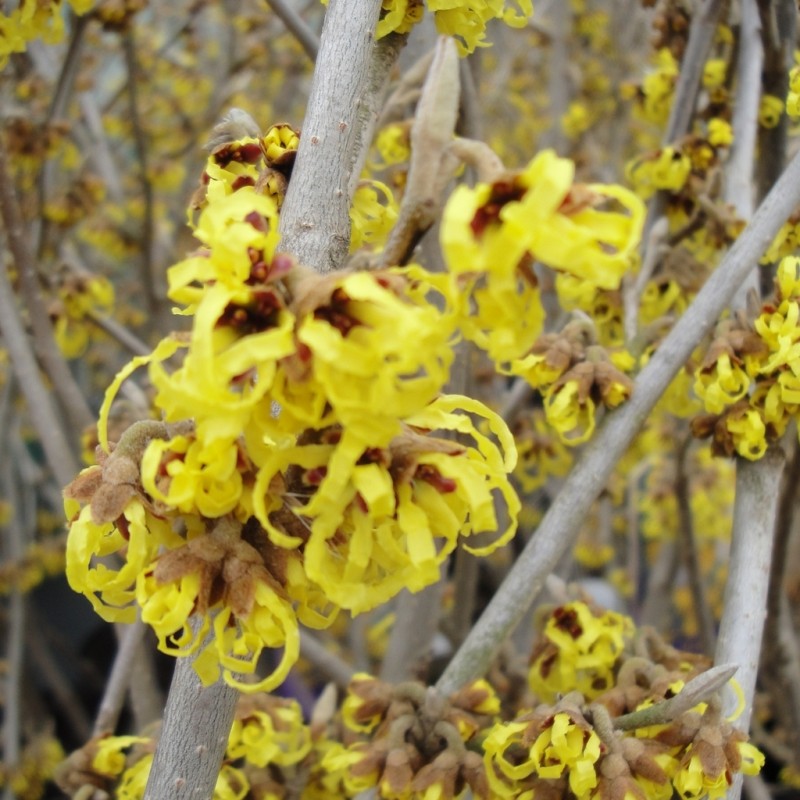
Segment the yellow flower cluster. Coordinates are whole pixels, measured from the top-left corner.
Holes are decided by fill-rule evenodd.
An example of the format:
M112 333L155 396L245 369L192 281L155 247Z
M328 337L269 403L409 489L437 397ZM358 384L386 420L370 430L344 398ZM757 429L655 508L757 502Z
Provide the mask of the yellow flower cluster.
M238 704L227 744L222 767L214 791L213 800L242 800L246 797L280 798L285 796L285 785L312 750L311 730L303 722L302 710L296 701L260 695L256 697L243 697ZM79 789L78 781L102 787L118 800L142 800L153 760L154 740L147 736L105 736L91 740L69 759L78 768L73 770L69 761L63 768L58 782L65 791Z
M13 766L4 761L0 766L0 787L17 800L38 800L46 795L46 785L54 776L59 765L65 756L62 746L56 738L43 734L27 743Z
M661 127L665 125L669 117L678 75L678 64L673 54L667 48L663 48L657 52L655 68L644 77L641 86L637 88L635 96L637 114L645 120Z
M504 423L484 405L463 396L440 396L451 364L456 317L429 301L433 279L418 267L320 276L277 251L278 200L262 177L293 154L297 136L286 125L266 135L219 144L211 154L194 204L199 213L193 228L202 248L169 270L170 295L193 320L190 334L165 338L149 356L136 358L112 381L99 417L100 464L85 471L68 489L66 511L71 524L67 556L67 577L107 620L131 621L140 606L142 619L154 628L162 651L180 656L197 652L209 632L214 632L194 662L205 683L219 677L250 692L278 685L298 657L298 621L317 627L329 626L340 609L359 613L387 600L404 587L416 591L438 580L442 561L469 535L498 530L497 501L508 509L508 522L492 543L472 550L488 554L513 536L520 504L507 478L517 459L513 439ZM124 378L146 364L164 422L137 422L112 449L107 433L110 407ZM252 673L263 647L284 648L274 673L255 683L240 682L236 673ZM116 565L104 558L114 553L122 557Z
M544 676L554 670L560 677L544 690L550 702L522 711L511 721L497 721L483 739L484 767L492 798L573 797L582 800L599 800L610 797L668 800L676 793L684 800L724 797L736 773L756 774L764 763L764 756L720 714L719 698L715 695L674 719L667 714L660 725L642 712L679 693L690 679L710 666L702 658L672 649L643 631L637 635L637 654L633 656L634 626L631 620L615 613L597 611L578 601L553 610L535 649L533 670ZM614 725L618 716L637 717L641 718L625 728ZM590 694L574 690L582 685Z
M579 691L588 699L593 699L613 686L615 666L634 630L630 619L613 611L606 611L598 616L584 603L575 602L556 608L545 625L538 650L534 652L528 676L529 684L538 697L547 702L554 702L559 695L575 690Z
M560 711L544 721L533 739L530 721L524 718L507 724L496 724L484 742L489 782L497 797L518 797L522 794L514 791L513 786L522 784L533 790L532 797L547 787L566 783L574 797L588 798L597 784L596 764L601 754L602 744L597 734L578 711Z
M617 289L623 276L633 265L644 217L644 205L633 193L619 186L574 183L575 164L546 150L534 158L524 170L490 184L479 184L474 188L460 186L449 199L443 216L441 242L451 281L450 296L457 298L460 323L463 334L481 347L499 364L526 356L542 329L544 315L533 263L537 261L600 289Z
M712 436L714 452L730 456L735 453L751 460L761 458L769 444L781 436L800 408L800 329L797 324L800 317L800 259L788 256L781 260L777 270L775 299L765 303L752 326L734 319L722 323L696 375L694 389L703 402L707 415L695 418L691 424L696 436Z
M91 321L92 316L106 316L112 311L114 304L114 289L110 281L105 277L83 273L66 273L60 276L57 297L51 304L49 311L54 323L55 341L66 358L75 358L83 354L92 337L100 331Z
M347 729L349 739L359 738L347 744L333 743L322 759L320 768L338 787L337 797L349 798L373 789L379 797L388 800L451 800L470 796L487 800L490 796L481 758L478 752L480 731L490 725L500 710L499 698L485 680L476 681L447 698L437 699L419 683L404 683L393 687L365 674L356 674L352 680L341 710L342 723Z
M456 38L460 54L465 55L474 51L476 47L488 46L485 37L487 23L493 19L501 19L511 27L523 27L533 12L532 0L383 0L383 12L377 28L377 37L381 38L391 33L408 33L422 18L425 9L433 13L436 26L439 33Z
M569 324L558 334L542 334L525 357L513 361L507 370L512 374L520 375L543 395L545 416L564 444L576 445L589 440L595 428L597 407L615 408L630 396L632 382L614 363L613 358L628 369L632 366L633 360L623 352L610 355L605 349L593 342L594 334L591 327L579 322Z
M0 69L4 68L12 54L25 52L28 42L40 38L47 43L56 43L62 40L64 33L63 3L59 0L21 0L13 10L0 12ZM85 14L94 6L95 0L66 0L76 14Z

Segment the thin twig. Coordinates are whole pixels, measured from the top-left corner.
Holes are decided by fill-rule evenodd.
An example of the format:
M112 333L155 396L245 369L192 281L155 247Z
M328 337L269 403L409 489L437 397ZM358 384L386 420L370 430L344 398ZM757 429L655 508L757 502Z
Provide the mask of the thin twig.
M110 336L129 351L133 356L142 356L147 355L153 350L149 346L126 327L112 318L102 315L91 310L86 313L87 319Z
M45 125L60 118L65 114L75 83L89 17L71 15L72 31L68 47L62 63L54 93L45 121ZM55 159L46 158L40 172L38 185L39 197L39 213L34 223L33 239L37 244L34 250L41 259L47 239L49 224L43 212L56 166Z
M741 282L752 269L779 229L800 200L800 156L796 156L758 210L753 219L639 375L630 400L622 407L606 417L544 517L536 534L524 549L504 582L439 681L438 688L446 695L485 672L501 643L525 614L541 590L544 580L566 550L572 546L580 526L593 501L604 487L615 464L629 445L655 404L698 343L711 329Z
M319 40L314 32L291 5L284 0L265 0L268 4L301 46L312 62L316 61L319 50Z
M550 11L550 50L548 84L548 93L550 126L543 136L543 146L553 148L562 155L566 139L562 126L562 120L569 106L570 94L568 38L571 25L571 11L569 2L557 2L552 4Z
M448 631L452 644L456 647L460 646L466 637L472 624L479 578L479 558L460 547L455 554L455 563L453 573L453 609L450 615L450 622Z
M415 595L404 590L396 601L396 617L388 647L381 669L380 678L385 681L394 683L420 676L415 670L430 657L430 648L438 627L442 606L445 581L440 579L437 583L430 585Z
M723 197L724 201L733 206L739 218L746 221L751 218L755 203L753 173L755 159L761 89L761 77L764 58L764 51L761 39L761 24L756 0L741 0L741 19L739 37L739 51L737 65L737 90L732 119L733 142L724 174L725 179ZM733 300L733 308L745 308L748 291L754 288L757 293L760 288L759 274L755 270L739 288Z
M32 663L49 692L54 704L59 710L72 729L73 734L77 740L84 741L88 740L91 734L91 723L80 702L65 678L63 670L47 647L40 627L30 620L25 632L25 644Z
M791 761L795 767L800 766L800 677L793 651L791 611L787 602L785 580L789 544L794 523L797 504L797 487L800 480L800 447L795 442L794 451L784 475L777 515L773 551L766 606L767 610L762 657L762 674L766 689L773 701L774 713L789 737L795 757Z
M301 628L300 633L300 655L308 661L326 677L333 681L339 688L346 689L356 670L324 646L317 637Z
M29 314L36 351L71 422L79 431L93 422L94 416L56 345L51 322L41 294L38 274L30 247L29 234L24 224L9 165L5 137L0 133L0 210L10 250L18 271L23 298ZM5 303L14 306L9 286L2 288Z
M141 620L137 621L128 627L118 649L106 684L93 727L92 735L97 736L101 734L114 732L125 702L125 698L129 685L132 671L135 661L134 657L142 642L146 628L145 624Z
M4 715L2 736L4 768L7 774L12 774L19 761L21 753L22 684L24 668L24 638L26 621L25 596L20 585L16 582L10 592L8 614L7 640L5 654ZM12 503L9 517L4 527L7 546L3 555L5 559L19 563L25 553L25 535L15 503ZM5 497L10 500L17 495L12 459L5 459L2 468L2 487ZM15 800L15 793L9 784L4 791L4 800Z
M41 442L47 461L57 482L65 486L75 475L78 470L78 462L72 451L49 393L42 380L31 346L14 300L14 294L6 273L5 262L0 258L0 332L18 382L27 403L29 415Z
M713 615L707 600L699 558L690 502L691 498L687 473L687 459L692 438L686 435L675 456L676 465L675 480L675 496L678 512L678 535L684 563L687 570L693 609L697 622L701 646L704 653L710 656L714 652L715 642Z
M789 73L794 63L794 52L798 20L796 0L757 0L761 17L761 29L764 47L763 93L785 99L789 86ZM782 172L786 160L789 123L788 115L784 112L775 128L759 128L759 155L757 169L757 187L759 200L767 193ZM767 296L772 289L773 269L761 268L761 294Z
M136 46L132 24L122 35L127 72L128 108L133 134L143 207L143 217L141 237L140 286L143 292L148 311L153 314L157 309L159 301L155 291L155 280L153 259L154 249L154 192L148 169L148 145L141 114L138 89L139 70L136 55Z

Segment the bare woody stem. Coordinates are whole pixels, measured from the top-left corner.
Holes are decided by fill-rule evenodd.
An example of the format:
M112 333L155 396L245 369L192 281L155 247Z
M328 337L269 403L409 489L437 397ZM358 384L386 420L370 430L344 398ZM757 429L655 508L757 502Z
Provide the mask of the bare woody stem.
M711 330L719 315L729 304L737 288L751 271L784 222L800 202L800 156L796 156L761 205L750 223L638 377L631 399L620 409L608 415L544 517L536 533L520 555L506 579L438 682L437 687L443 694L449 694L470 681L484 674L500 645L527 612L541 590L545 579L565 552L573 546L581 523L607 481L608 475L632 441L657 401L698 343Z
M340 267L348 254L350 235L349 209L374 129L388 74L405 40L404 36L390 35L375 43L374 34L381 5L379 0L330 0L323 27L319 55L296 161L281 214L281 249L296 256L300 262L324 274Z
M211 798L225 751L238 697L238 691L220 680L210 686L203 687L194 669L194 657L177 658L164 716L162 729L143 800L191 800Z

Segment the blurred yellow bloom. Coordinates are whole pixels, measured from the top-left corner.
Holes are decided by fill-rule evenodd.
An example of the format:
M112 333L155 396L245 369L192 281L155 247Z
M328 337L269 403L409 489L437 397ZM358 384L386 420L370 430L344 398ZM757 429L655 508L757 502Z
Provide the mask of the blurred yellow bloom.
M372 181L361 181L353 197L353 204L350 211L351 229L350 253L364 246L368 246L372 252L381 252L397 219L398 205L390 189L382 181Z
M732 363L729 353L723 353L715 361L711 369L697 369L694 387L695 393L703 400L706 411L713 413L721 413L725 407L737 401L746 395L750 387L750 377L738 363Z
M722 86L725 80L727 69L727 62L725 59L717 58L708 60L705 65L703 72L703 86L707 89L714 89Z
M277 701L267 710L256 709L243 717L238 717L234 720L229 737L226 753L227 757L233 759L244 758L246 762L262 768L270 764L281 766L290 766L303 760L311 750L312 742L309 728L303 724L302 710L296 701L282 701Z
M427 8L434 13L436 26L439 33L455 37L461 56L470 53L477 47L486 46L485 37L486 26L489 20L496 18L501 19L509 26L517 28L523 27L533 12L532 0L426 0Z
M730 123L725 120L716 117L709 120L707 127L708 131L708 141L715 147L729 147L733 142L733 131Z
M781 98L771 95L761 95L758 118L760 126L767 128L773 128L778 125L783 114L784 108L784 103Z
M691 173L692 163L688 155L679 149L672 146L667 146L650 156L639 157L628 163L625 168L626 176L631 182L639 196L646 199L658 190L680 191Z

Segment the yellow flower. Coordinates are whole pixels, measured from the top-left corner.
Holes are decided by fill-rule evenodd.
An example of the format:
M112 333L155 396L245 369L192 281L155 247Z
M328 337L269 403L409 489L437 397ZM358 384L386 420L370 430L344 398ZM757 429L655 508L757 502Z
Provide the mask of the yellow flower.
M214 794L212 800L243 800L250 792L251 787L247 777L244 772L228 764L223 764L218 775L215 785Z
M780 260L778 267L776 277L776 282L780 300L787 300L800 298L800 258L788 256Z
M591 127L592 121L592 117L589 110L584 102L578 101L572 101L563 115L560 121L561 128L569 139L577 139Z
M732 772L724 758L717 771L711 771L705 765L701 754L695 753L696 745L692 743L684 754L679 768L672 778L673 785L683 800L699 800L705 798L716 800L725 796L732 782ZM756 775L764 764L764 755L748 742L739 741L731 746L738 749L741 760L741 772L748 775Z
M544 408L548 422L555 428L562 442L572 446L588 441L595 430L595 404L591 396L582 397L578 380L568 380L568 381L550 386L544 396Z
M507 478L517 456L506 425L483 405L465 397L441 397L423 411L407 418L407 427L383 449L355 435L350 427L327 434L329 443L297 445L274 449L259 473L253 492L255 513L276 546L295 548L305 540L305 572L336 605L359 613L394 596L403 587L416 591L438 580L440 565L462 537L482 531L496 531L495 498L500 495L508 508L510 523L492 544L482 548L466 548L482 556L507 542L515 531L519 502ZM288 509L301 519L292 531L271 516L279 508L266 492L282 475ZM472 437L476 446L467 447L415 432L419 430L455 430ZM466 414L452 412L460 410L484 416L505 453L488 437L478 431ZM303 495L309 499L305 506L299 502Z
M503 361L519 357L528 351L540 332L543 319L536 279L531 269L531 258L563 271L601 288L617 289L623 274L630 268L644 218L644 205L631 192L615 185L573 185L574 163L544 150L523 171L491 184L478 184L474 189L461 185L452 194L446 206L441 229L441 243L452 282L451 297L460 298L459 311L465 335L487 349L494 360ZM597 206L611 203L612 209L602 210ZM525 330L519 331L520 319L525 321Z
M149 775L152 766L153 758L153 754L147 754L127 769L122 775L119 783L116 788L115 800L142 800Z
M125 770L126 758L122 751L136 744L145 744L151 741L148 737L132 736L108 736L98 741L96 752L92 761L92 769L106 776L118 776Z
M647 120L661 126L665 125L668 119L673 98L678 72L678 63L668 48L662 48L657 54L657 68L644 78L641 89L643 97L641 108L641 114Z
M381 38L391 33L408 33L414 25L422 19L424 9L422 0L383 0L382 6L383 12L378 24L376 32L376 38Z
M568 449L558 437L553 435L542 411L534 409L532 413L528 414L522 423L523 427L515 433L519 459L514 474L524 492L529 493L545 484L550 477L562 477L567 474L572 464L572 458Z
M372 446L384 446L397 430L397 421L423 408L435 398L446 382L452 360L453 320L436 309L414 286L403 269L309 278L309 296L319 286L319 297L305 314L299 309L296 333L300 363L288 361L281 365L282 372L306 366L312 387L325 398L312 404L323 414L326 402L334 410L335 419ZM306 396L301 393L298 402L293 400L290 384L292 376L287 374L285 392L274 396L290 417L294 414L310 428L325 425L321 418L309 424L302 418L310 411ZM279 418L273 425L278 432L284 423ZM297 289L299 299L303 296L303 285ZM298 384L307 378L302 374Z
M99 329L86 317L90 315L106 316L114 306L114 287L105 277L80 274L69 274L62 278L58 291L58 300L54 302L50 312L54 320L54 334L59 348L67 358L74 358L83 354L91 338Z
M368 246L373 252L381 252L397 219L398 205L390 189L382 181L361 181L354 195L350 212L351 232L350 253L364 246Z
M672 146L666 146L652 156L638 158L626 165L626 177L630 180L637 192L642 198L647 199L657 190L665 190L677 192L683 188L691 172L692 164L690 157L683 151Z
M574 719L572 713L558 711L550 717L538 718L533 714L508 723L497 723L483 742L487 779L496 797L516 797L515 784L528 785L533 775L547 781L567 776L571 791L578 797L586 797L597 784L595 765L600 756L601 745L599 737L585 722L581 724ZM537 796L535 787L532 794L523 796Z
M410 150L409 125L401 123L392 123L381 129L376 136L375 146L383 162L374 165L375 169L402 163L408 161L410 157Z
M708 132L708 142L715 147L729 147L733 142L733 131L730 123L723 119L717 117L710 119L707 126Z
M779 124L784 110L784 103L781 98L771 95L762 95L760 102L758 119L761 126L767 128L774 128Z
M595 731L588 731L575 723L567 713L557 713L554 717L551 725L542 732L532 746L530 753L538 775L542 778L551 779L560 777L568 770L570 788L577 797L582 797L597 784L597 775L594 766L600 756L601 742Z
M281 766L290 766L303 760L310 751L312 746L310 730L303 724L302 711L298 703L293 700L283 701L273 697L267 710L256 709L234 720L229 737L226 753L227 757L233 759L244 758L246 762L262 768L270 764Z
M751 408L743 408L737 412L726 415L725 420L725 428L731 436L736 452L749 460L759 460L767 450L766 428L763 418L757 409Z
M477 47L487 46L485 39L486 25L490 19L501 18L507 25L517 28L523 27L533 12L532 0L426 0L427 8L434 13L436 26L439 33L455 37L461 56L470 53Z
M271 126L262 138L260 143L267 165L284 163L291 154L296 152L299 146L299 133L288 124L284 123Z
M184 436L177 436L170 440L152 439L142 457L141 472L142 485L151 497L180 512L199 514L208 518L220 517L236 508L242 493L242 476L239 470L240 451L236 442L220 439L206 445L195 439ZM166 482L166 492L161 489Z
M732 404L746 395L750 386L750 378L744 369L739 366L737 357L732 364L730 353L722 353L710 368L698 369L693 391L703 400L706 411L713 413L721 413L725 407Z
M132 603L135 597L135 585L137 578L156 556L159 548L169 537L169 523L158 519L135 500L131 501L117 522L93 523L91 507L87 505L78 513L78 504L73 500L65 500L65 511L69 524L66 557L66 575L72 589L85 595L97 613L106 621L133 622L137 613ZM104 557L122 554L124 561L119 567ZM103 559L93 564L93 559Z
M725 59L715 58L706 62L703 72L703 85L707 90L715 89L723 85L725 80L727 69L727 62Z
M633 634L633 623L629 618L608 610L597 616L584 603L574 602L555 609L542 632L543 645L539 656L534 660L529 671L529 686L545 702L551 702L560 694L575 690L579 691L588 699L592 699L611 687L614 681L614 667L626 643Z

